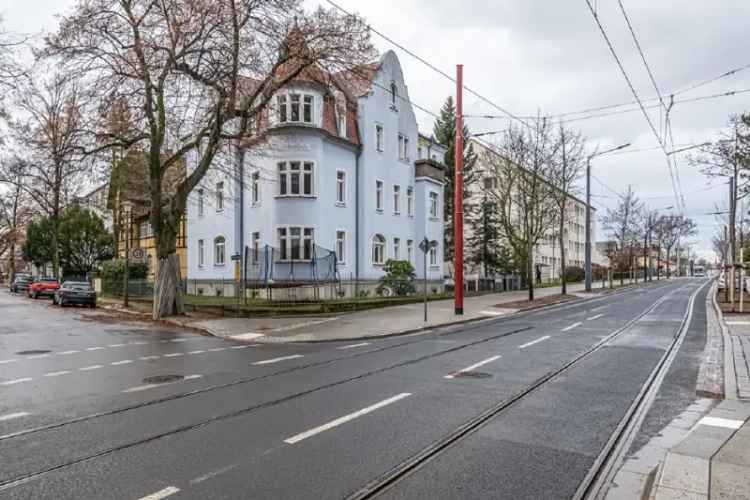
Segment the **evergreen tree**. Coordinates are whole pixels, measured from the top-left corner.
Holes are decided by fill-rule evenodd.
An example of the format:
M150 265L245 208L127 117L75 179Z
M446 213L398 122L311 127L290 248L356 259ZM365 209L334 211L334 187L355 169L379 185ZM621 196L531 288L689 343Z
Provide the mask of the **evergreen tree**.
M469 262L482 267L486 276L498 272L507 272L507 268L510 265L508 255L503 254L504 248L501 243L500 224L497 214L497 204L485 193L467 221L471 229L470 236L466 239L466 244Z
M453 98L449 96L442 107L440 113L440 117L436 120L433 133L436 141L447 148L443 163L446 167L445 176L444 199L444 258L452 261L454 254L454 226L453 222L454 202L455 170L455 148L456 114ZM470 196L469 187L477 179L477 173L474 168L478 157L474 152L472 144L468 141L469 130L465 123L463 127L464 145L463 163L464 197L464 207L465 219L469 217L472 207L469 200Z

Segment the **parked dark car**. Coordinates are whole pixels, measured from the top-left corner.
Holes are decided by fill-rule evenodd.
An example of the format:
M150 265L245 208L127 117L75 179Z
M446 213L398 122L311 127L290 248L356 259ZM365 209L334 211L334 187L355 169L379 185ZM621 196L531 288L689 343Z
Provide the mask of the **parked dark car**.
M53 297L53 303L62 306L77 304L96 308L96 293L92 286L87 282L65 281L55 293Z
M19 293L27 291L30 285L31 277L27 275L18 274L14 278L13 282L10 287L10 291L14 293Z
M32 281L28 288L27 294L31 298L36 299L43 296L53 297L56 291L60 287L59 282L56 278L48 277L43 277Z

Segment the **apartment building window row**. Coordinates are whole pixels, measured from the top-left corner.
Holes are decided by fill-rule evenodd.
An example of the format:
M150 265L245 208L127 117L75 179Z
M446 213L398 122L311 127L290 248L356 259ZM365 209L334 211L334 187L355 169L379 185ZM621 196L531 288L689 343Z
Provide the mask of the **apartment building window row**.
M314 166L313 162L290 161L288 162L279 162L277 166L278 168L279 196L308 196L306 197L314 196Z
M372 239L372 246L371 250L372 264L377 266L384 265L386 260L390 258L395 260L402 260L402 256L401 252L402 246L402 239L399 237L394 237L392 243L392 252L390 257L387 254L387 239L381 234L375 234ZM414 255L415 249L413 240L409 238L406 242L406 260L414 265ZM437 258L438 253L437 249L433 249L430 253L430 265L434 266L437 265Z
M309 94L291 93L287 94L277 95L278 117L279 123L301 123L312 124L314 121L314 96Z

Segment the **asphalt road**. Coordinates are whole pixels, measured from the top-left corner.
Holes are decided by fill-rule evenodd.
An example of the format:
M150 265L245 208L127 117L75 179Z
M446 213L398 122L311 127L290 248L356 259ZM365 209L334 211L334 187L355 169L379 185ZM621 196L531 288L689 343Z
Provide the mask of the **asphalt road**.
M234 343L181 330L112 319L100 313L54 307L2 292L0 296L0 499L133 499L344 498L403 466L478 416L556 371L615 331L621 334L546 382L382 492L382 498L570 498L679 327L691 296L706 280L679 279L514 317L416 335L358 342L276 346ZM706 286L694 303L703 308Z

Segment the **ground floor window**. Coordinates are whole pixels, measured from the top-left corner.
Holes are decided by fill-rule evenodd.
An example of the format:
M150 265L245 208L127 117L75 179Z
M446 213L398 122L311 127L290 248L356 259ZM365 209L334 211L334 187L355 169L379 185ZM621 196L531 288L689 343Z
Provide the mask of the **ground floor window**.
M314 233L314 229L309 227L290 226L278 228L278 243L280 254L280 260L311 260L313 257Z
M386 240L385 237L377 233L373 238L372 243L372 261L374 265L383 265L385 261Z

